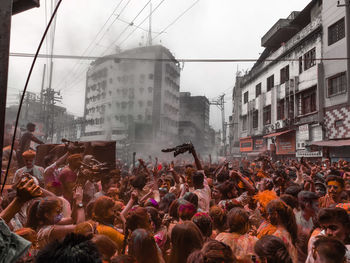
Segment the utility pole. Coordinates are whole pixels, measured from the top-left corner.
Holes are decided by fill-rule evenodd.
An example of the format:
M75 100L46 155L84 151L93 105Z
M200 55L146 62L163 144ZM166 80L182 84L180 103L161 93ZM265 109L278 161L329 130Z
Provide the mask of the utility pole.
M12 0L1 0L0 3L0 55L0 116L0 165L1 169L0 174L0 180L2 173L2 152L4 140L5 123L6 103L7 94L8 74L9 55L10 37L11 26L12 6Z
M55 105L56 103L61 101L62 100L62 96L60 96L60 92L58 92L50 88L48 88L43 91L43 96L44 106L43 104L44 112L44 119L46 138L51 137L52 142L53 141L54 131L55 111Z
M220 96L219 97L217 100L210 101L210 105L215 105L221 110L222 120L222 141L224 148L224 153L226 157L226 133L225 116L225 110L224 105L225 103L224 98L225 94L224 94Z

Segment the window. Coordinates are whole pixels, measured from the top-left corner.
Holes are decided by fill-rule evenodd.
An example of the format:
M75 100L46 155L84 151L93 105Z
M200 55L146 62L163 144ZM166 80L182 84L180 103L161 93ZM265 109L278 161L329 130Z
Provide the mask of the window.
M303 56L299 57L299 73L300 75L303 71L303 57L301 57Z
M337 128L343 126L343 121L345 120L341 119L340 120L336 120L334 123L334 127Z
M147 101L147 106L152 106L152 101Z
M345 37L345 19L343 18L337 22L329 27L328 30L328 44L329 46L335 43Z
M248 120L247 115L243 116L242 117L242 131L243 131L247 130L248 126Z
M328 96L332 96L346 92L346 87L347 83L346 76L345 72L338 74L328 79Z
M285 115L284 117L284 99L280 100L277 104L277 120L281 120L284 119Z
M261 83L260 83L256 85L256 97L258 97L261 93Z
M316 49L314 48L312 49L306 53L304 55L304 70L306 70L316 65Z
M153 74L149 74L149 79L152 80L153 80L154 76Z
M316 110L316 87L314 87L310 89L299 94L298 107L298 115L303 115L317 111Z
M253 128L258 128L258 110L254 110L252 116L253 114Z
M280 84L282 84L289 80L289 65L287 65L287 66L281 69L280 72Z
M244 103L245 105L248 101L248 91L244 93Z
M269 105L263 108L263 121L264 125L272 124L271 123L271 105Z
M273 88L274 84L274 75L273 75L267 78L267 91L269 91Z

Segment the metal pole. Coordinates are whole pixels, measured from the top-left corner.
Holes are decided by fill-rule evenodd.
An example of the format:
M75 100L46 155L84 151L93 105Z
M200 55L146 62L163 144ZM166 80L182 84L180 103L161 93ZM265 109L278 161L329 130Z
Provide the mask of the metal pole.
M9 51L10 43L11 21L12 11L12 0L1 0L0 3L0 163L2 168L2 152L4 140L6 105L7 92L8 78ZM0 179L2 174L0 173ZM13 132L16 133L16 131Z
M349 57L350 53L350 1L348 0L346 1L345 2L345 11L346 29L346 56ZM349 86L350 80L350 59L347 59L347 93L348 97L347 104L348 105L350 106L350 84Z

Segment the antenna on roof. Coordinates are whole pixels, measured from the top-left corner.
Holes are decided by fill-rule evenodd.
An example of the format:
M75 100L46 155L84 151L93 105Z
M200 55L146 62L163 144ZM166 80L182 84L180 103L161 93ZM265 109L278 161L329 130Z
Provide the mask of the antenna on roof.
M152 3L150 0L150 8L149 23L148 38L148 46L152 46Z

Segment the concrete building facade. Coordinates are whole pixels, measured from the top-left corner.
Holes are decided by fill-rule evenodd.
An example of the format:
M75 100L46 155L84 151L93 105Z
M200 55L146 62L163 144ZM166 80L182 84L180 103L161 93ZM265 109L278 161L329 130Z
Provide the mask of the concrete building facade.
M209 118L210 104L208 99L204 96L191 96L191 92L180 92L180 111L179 134L179 140L182 142L186 142L191 141L199 152L203 154L210 153L211 149L211 144L209 132L210 127L209 124Z
M85 97L84 119L86 124L84 128L84 140L116 140L118 152L133 151L151 154L153 150L158 152L158 148L173 145L178 135L179 111L180 68L179 64L169 50L162 46L147 46L124 51L118 54L103 57L95 61L88 70Z
M350 138L348 75L348 61L340 58L347 58L347 40L345 32L349 29L345 26L347 19L345 7L339 7L336 0L325 1L319 0L313 0L300 12L292 12L290 16L285 19L280 19L263 37L261 41L262 45L265 49L258 61L253 67L248 74L237 78L233 94L233 143L237 150L238 142L240 151L243 155L254 156L267 149L275 158L292 157L320 158L328 154L318 143L325 140Z

